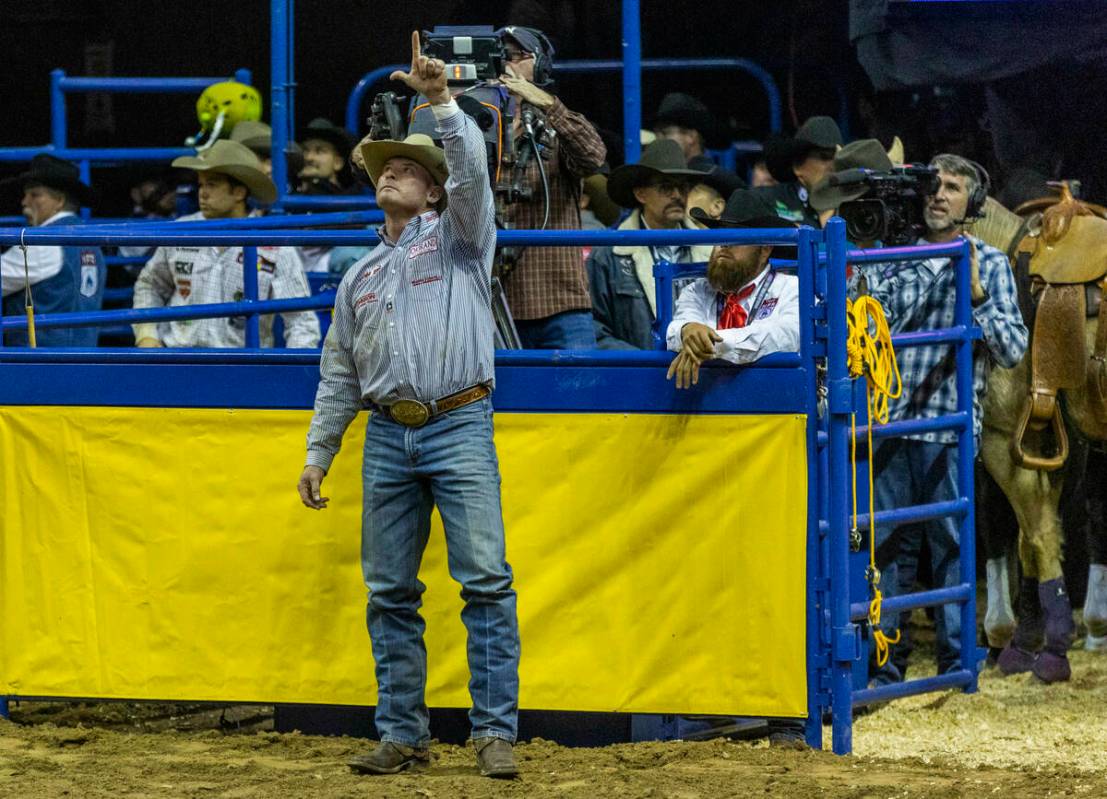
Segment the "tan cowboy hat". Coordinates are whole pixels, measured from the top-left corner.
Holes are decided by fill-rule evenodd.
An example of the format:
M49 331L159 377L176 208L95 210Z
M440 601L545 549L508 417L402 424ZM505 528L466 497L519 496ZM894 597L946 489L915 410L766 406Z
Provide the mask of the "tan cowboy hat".
M229 176L243 183L248 189L251 197L263 203L271 203L277 198L277 190L275 184L264 172L260 161L252 151L241 143L228 140L218 140L209 148L200 152L195 156L182 156L173 160L172 166L190 169L200 172L212 172Z
M403 157L415 161L425 168L437 183L444 186L448 177L448 170L444 151L426 134L416 133L408 136L402 141L388 139L364 142L358 148L364 163L364 167L374 187L387 161L395 157Z

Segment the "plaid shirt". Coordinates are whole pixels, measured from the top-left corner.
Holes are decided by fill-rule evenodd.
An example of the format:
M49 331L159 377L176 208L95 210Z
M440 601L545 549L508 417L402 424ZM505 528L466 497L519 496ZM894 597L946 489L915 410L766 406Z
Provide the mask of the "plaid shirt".
M565 311L592 308L583 257L579 247L528 247L503 282L508 305L515 319L526 320L543 319ZM606 148L594 127L580 114L569 110L557 98L545 116L547 123L557 134L552 146L542 153L549 184L550 200L548 229L581 229L578 200L581 180L598 172L606 157ZM497 216L511 229L537 229L541 227L545 211L544 193L537 162L533 159L528 167L527 180L532 190L532 200L507 204L498 198Z
M209 246L158 247L137 278L134 288L134 308L178 307L183 305L237 302L243 298L243 252L241 247L218 248ZM157 338L167 347L241 348L245 346L245 317L232 317L137 324L133 326L136 341L146 337ZM258 297L263 300L310 296L310 288L293 248L258 246ZM290 348L315 348L319 346L320 326L314 311L283 312L286 344ZM273 314L259 316L260 343L264 347L273 347ZM203 218L197 215L181 219Z
M955 322L955 271L945 257L904 264L875 263L856 267L851 282L851 294L855 295L859 276L864 274L870 294L883 305L892 334L909 331L952 327ZM974 350L973 397L973 427L975 437L979 437L982 425L982 398L986 389L986 376L993 363L1010 369L1020 362L1027 349L1028 333L1017 304L1017 292L1010 264L1002 252L973 237L968 237L976 249L981 282L989 298L972 311L973 323L981 328L985 347ZM955 413L957 409L956 370L952 361L945 368L942 363L955 351L948 345L902 348L896 354L904 386L902 397L890 403L890 420L929 418ZM956 431L940 431L915 435L909 438L936 443L956 443ZM927 397L913 397L923 383L933 383L939 373L945 375ZM927 378L936 368L935 377Z

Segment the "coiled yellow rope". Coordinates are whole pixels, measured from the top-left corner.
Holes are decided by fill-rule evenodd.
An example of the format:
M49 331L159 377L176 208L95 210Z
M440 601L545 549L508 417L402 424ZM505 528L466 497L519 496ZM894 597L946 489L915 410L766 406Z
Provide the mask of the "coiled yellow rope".
M875 547L875 503L872 432L873 423L883 424L888 421L890 400L902 396L902 382L885 313L879 302L870 296L861 296L852 301L847 300L847 355L850 374L854 379L865 375L868 416L867 437L870 463L868 471L869 493L869 545L870 563L867 575L872 591L868 617L875 645L877 665L882 667L889 658L889 646L899 642L901 636L898 628L893 639L885 635L880 626L882 597L879 587L881 575L876 566ZM855 412L851 417L851 448L853 523L852 532L857 536L857 493L856 416Z

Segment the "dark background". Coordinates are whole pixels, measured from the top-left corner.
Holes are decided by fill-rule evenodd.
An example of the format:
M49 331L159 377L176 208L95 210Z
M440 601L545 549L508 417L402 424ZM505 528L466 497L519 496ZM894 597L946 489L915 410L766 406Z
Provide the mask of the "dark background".
M988 164L999 184L1013 164L997 162L984 86L1002 75L1008 97L1040 95L1019 112L1019 125L1044 127L1028 139L1038 151L1052 141L1071 142L1042 163L1057 176L1083 177L1104 162L1099 121L1105 117L1104 62L1096 62L1095 41L1107 42L1087 20L1107 16L1080 0L988 3L924 4L866 0L709 0L703 2L641 1L643 57L738 56L756 60L774 75L782 93L786 132L813 114L845 115L848 139L875 135L887 145L897 133L906 141L908 160L922 160L941 150L961 152ZM0 146L39 145L49 141L49 72L58 66L71 75L156 76L229 76L236 67L251 68L268 110L269 60L269 3L265 0L166 2L130 0L3 0L0 16L0 51L7 56L6 80L0 86ZM410 60L410 30L442 24L522 24L543 28L555 42L558 58L620 58L620 2L589 0L423 0L391 4L364 0L300 0L295 6L295 113L298 126L319 115L343 123L346 99L359 78L374 67ZM196 128L193 95L71 95L68 102L70 146L179 146ZM738 138L763 139L768 132L767 106L759 85L749 77L727 72L643 73L643 117L646 122L665 92L682 89L705 100ZM569 107L583 112L618 143L621 137L621 76L614 72L603 76L566 75L556 90ZM97 209L98 213L127 210L124 186L137 173L99 170L93 174L108 199L125 207ZM1041 79L1031 69L1069 56L1078 48L1081 61L1075 72L1062 63ZM882 92L860 65L852 38L865 43L866 64ZM884 55L885 74L873 71L873 52ZM1082 37L1092 43L1081 48L1070 45ZM1078 17L1082 5L1097 17ZM10 173L19 167L0 164L0 172Z

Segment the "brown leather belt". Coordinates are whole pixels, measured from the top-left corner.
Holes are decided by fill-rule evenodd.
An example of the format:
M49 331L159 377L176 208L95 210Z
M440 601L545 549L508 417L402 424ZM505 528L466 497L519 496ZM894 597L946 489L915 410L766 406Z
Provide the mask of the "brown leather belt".
M421 427L433 418L444 413L455 410L483 399L491 394L491 390L487 385L479 384L426 403L411 399L401 399L389 406L373 406L378 410L386 414L393 420L403 425L416 428Z

